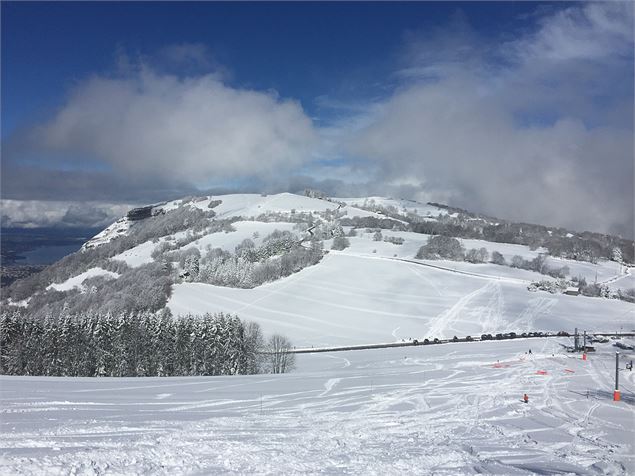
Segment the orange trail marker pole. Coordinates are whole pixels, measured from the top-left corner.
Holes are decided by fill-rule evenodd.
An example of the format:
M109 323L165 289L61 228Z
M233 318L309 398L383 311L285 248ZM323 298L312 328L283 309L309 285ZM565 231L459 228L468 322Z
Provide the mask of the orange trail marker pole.
M615 388L613 396L613 400L616 401L620 401L621 397L619 387L619 352L616 352L616 360L615 381Z

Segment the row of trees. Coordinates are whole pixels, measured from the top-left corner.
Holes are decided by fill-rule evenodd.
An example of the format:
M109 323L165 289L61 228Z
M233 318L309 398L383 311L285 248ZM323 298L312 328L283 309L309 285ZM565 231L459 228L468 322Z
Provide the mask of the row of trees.
M555 268L548 265L546 255L540 254L531 260L527 260L518 255L513 256L509 264L501 253L497 251L492 252L491 259L488 251L484 248L465 250L461 243L458 239L442 235L430 236L427 244L420 247L415 257L418 259L446 259L456 261L465 261L473 263L484 263L489 261L492 263L500 265L508 265L514 268L525 269L558 278L563 278L567 276L571 270L566 266Z
M547 258L544 254L540 254L531 260L527 260L518 255L513 256L511 262L510 266L514 268L524 269L537 272L543 274L556 278L565 278L570 272L569 267L565 265L561 267L552 267L547 264Z
M64 313L58 317L50 315L40 319L17 312L3 312L0 316L0 374L29 375L104 377L221 375L252 374L263 372L281 373L293 369L294 355L289 353L291 345L285 337L275 334L266 343L259 326L254 323L243 323L238 317L223 314L196 316L189 315L175 319L167 311L156 314L147 312L128 314L93 314L75 315Z
M551 280L542 280L533 282L527 287L531 291L545 291L554 294L564 292L568 287L576 287L581 295L589 297L597 297L611 299L619 299L631 303L635 303L635 288L613 290L607 284L595 283L587 284L583 278L575 278L570 280L563 279Z

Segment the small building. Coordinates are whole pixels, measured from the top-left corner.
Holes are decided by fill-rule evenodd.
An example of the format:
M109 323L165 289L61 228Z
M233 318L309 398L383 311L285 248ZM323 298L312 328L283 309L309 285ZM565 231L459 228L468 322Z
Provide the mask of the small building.
M571 286L570 286L565 289L564 294L574 296L576 296L580 294L579 288Z

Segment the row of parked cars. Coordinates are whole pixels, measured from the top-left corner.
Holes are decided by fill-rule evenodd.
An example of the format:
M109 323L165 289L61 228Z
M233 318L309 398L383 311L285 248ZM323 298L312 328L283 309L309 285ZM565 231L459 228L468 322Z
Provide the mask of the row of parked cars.
M568 337L571 335L565 331L560 331L556 333L550 332L542 332L539 331L535 332L525 332L518 334L514 332L504 333L499 333L494 335L490 334L481 334L481 340L493 340L512 339L516 338L539 337L550 337L555 336L564 337Z
M517 333L515 332L491 334L483 334L479 337L466 336L460 338L456 336L450 339L440 339L436 338L430 339L423 339L423 341L413 340L413 345L424 345L445 343L452 342L469 342L477 340L483 341L492 340L498 340L533 337L550 337L552 336L567 337L571 336L567 331L559 331L558 333L546 332L539 332L529 332Z

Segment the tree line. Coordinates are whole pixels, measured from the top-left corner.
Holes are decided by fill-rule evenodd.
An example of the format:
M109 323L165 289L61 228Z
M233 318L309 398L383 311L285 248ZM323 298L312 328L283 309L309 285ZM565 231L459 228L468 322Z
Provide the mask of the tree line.
M422 246L414 258L421 259L446 259L456 261L465 261L473 263L485 263L489 261L494 264L529 270L557 278L564 278L571 272L567 266L557 267L550 267L547 263L547 255L540 254L531 260L527 260L518 255L513 256L510 264L508 264L503 255L497 251L493 251L490 259L489 252L485 248L465 250L459 239L442 235L429 236L427 244Z
M148 312L112 314L93 313L80 315L65 313L56 316L48 315L41 319L17 311L0 313L0 373L8 375L27 375L99 377L186 376L252 374L264 372L280 373L292 370L295 356L289 353L292 344L283 336L273 335L266 342L258 323L242 323L239 317L223 314L190 315L173 319L168 310L156 314Z
M408 229L413 232L431 235L443 235L466 239L477 239L495 242L525 245L534 250L540 247L546 248L550 256L595 263L600 259L614 259L614 250L618 249L624 262L635 262L635 243L631 240L615 236L586 231L582 232L571 232L565 229L534 224L511 222L432 202L428 204L448 211L433 218L418 215L414 210L400 210L393 206L384 206L371 199L354 206L381 214L391 219L409 222ZM346 223L342 220L342 225L361 226L348 218ZM373 225L379 228L392 228L390 223ZM399 223L394 229L403 229L403 224Z

